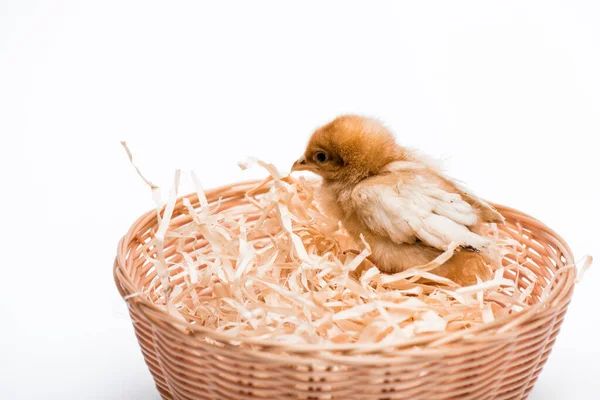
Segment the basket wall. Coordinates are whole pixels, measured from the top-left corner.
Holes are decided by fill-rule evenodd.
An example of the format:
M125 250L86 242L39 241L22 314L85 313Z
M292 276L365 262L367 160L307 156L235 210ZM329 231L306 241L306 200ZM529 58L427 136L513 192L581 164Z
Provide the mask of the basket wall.
M347 346L332 350L313 346L275 345L267 343L242 344L204 329L196 329L181 323L147 300L134 294L148 281L149 268L139 250L156 231L155 212L148 213L137 221L120 243L114 270L117 287L126 300L143 355L163 399L332 399L379 399L428 400L471 399L475 400L526 399L550 354L572 294L575 274L573 268L564 267L573 263L571 251L559 236L540 222L515 210L499 207L507 221L502 231L525 245L530 269L539 277L531 299L531 308L504 321L497 321L471 335L428 339L416 343L393 347L369 346ZM206 194L211 202L224 195L222 204L235 203L246 189L239 187L218 189ZM184 224L187 217L178 213L172 224ZM516 281L523 290L529 284L522 276ZM549 285L547 296L542 299L542 292ZM189 196L192 203L197 205L197 197Z

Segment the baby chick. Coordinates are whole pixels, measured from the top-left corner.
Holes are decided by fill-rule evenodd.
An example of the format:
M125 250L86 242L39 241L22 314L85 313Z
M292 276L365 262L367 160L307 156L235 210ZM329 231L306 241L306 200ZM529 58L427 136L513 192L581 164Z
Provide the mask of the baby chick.
M339 117L314 132L302 157L293 164L292 171L309 170L321 176L322 182L319 192L320 203L326 213L339 220L355 241L362 234L372 249L371 261L383 272L398 272L411 267L426 264L443 252L453 241L462 247L437 272L462 284L472 284L483 271L492 254L493 239L481 235L486 222L503 222L503 217L485 201L476 197L445 176L433 165L423 160L413 152L398 145L390 131L377 121L357 116L349 115Z

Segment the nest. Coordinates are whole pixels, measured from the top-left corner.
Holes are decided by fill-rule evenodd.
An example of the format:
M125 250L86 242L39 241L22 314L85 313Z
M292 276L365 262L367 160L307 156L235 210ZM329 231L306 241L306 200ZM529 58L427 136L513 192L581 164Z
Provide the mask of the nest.
M178 199L179 172L166 204L157 203L157 210L141 217L121 243L115 269L118 288L128 302L145 357L164 398L200 398L201 390L188 387L218 387L231 397L216 392L205 398L238 398L269 392L271 378L278 376L274 367L294 370L307 363L306 377L315 378L314 371L328 371L327 377L337 370L354 371L357 354L368 355L371 364L386 360L402 349L437 349L439 358L452 347L466 357L475 342L489 345L517 337L520 328L543 315L552 315L551 329L557 329L569 299L574 278L572 255L563 241L539 222L506 208L500 208L507 218L507 225L490 225L489 233L500 244L503 263L489 266L490 277L466 287L436 273L457 247L453 246L430 263L390 275L382 273L367 260L371 250L366 242L355 243L337 222L324 215L314 197L314 182L282 176L273 166L257 160L241 165L257 164L268 170L266 180L232 185L205 193L195 175L196 193ZM338 397L328 378L316 384L292 383L290 393L311 393L321 387L326 398L376 398L383 392L370 388L385 381L375 380L364 383L364 388ZM214 375L215 381L198 376L200 369L192 360L209 355L227 365L247 365L241 371L227 370L226 375L235 377L235 383L220 387L218 373L207 368L202 374ZM182 370L191 369L201 382L173 377L165 366L174 363L174 353L183 358L175 364ZM531 364L532 371L545 361L540 352L553 343L549 332ZM246 370L256 368L264 362L266 375ZM386 389L397 390L399 385L388 379ZM495 353L485 353L486 357L503 354L498 346ZM272 355L277 354L286 364L274 362ZM426 375L411 377L414 381L425 380ZM158 190L148 180L156 199ZM531 389L520 385L521 395ZM463 393L477 393L473 387ZM283 398L271 393L267 398ZM156 348L171 342L165 349Z

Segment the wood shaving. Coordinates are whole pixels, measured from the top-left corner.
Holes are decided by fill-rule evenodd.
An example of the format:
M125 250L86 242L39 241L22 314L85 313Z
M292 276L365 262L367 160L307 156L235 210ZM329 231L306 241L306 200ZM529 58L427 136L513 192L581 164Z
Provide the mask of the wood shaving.
M179 183L179 171L164 207L157 199L158 188L140 175L151 188L157 207L158 229L146 247L150 267L148 284L135 296L144 296L191 325L196 324L236 338L245 337L281 342L306 344L399 343L423 335L444 332L449 334L486 324L529 307L529 299L537 284L535 276L524 265L524 252L519 243L511 239L503 240L500 230L491 225L489 235L498 237L505 259L504 266L495 266L491 279L466 287L461 287L449 279L435 274L435 268L451 257L457 246L453 245L432 262L391 275L382 273L367 260L371 250L367 242L354 243L339 223L325 216L314 197L315 182L282 176L273 165L253 159L240 164L243 169L257 165L266 169L269 176L250 190L234 204L209 203L198 178L191 173L200 204L194 208L189 199L183 198L181 212L190 216L190 223L174 224L173 215ZM528 279L526 287L517 287L516 278Z

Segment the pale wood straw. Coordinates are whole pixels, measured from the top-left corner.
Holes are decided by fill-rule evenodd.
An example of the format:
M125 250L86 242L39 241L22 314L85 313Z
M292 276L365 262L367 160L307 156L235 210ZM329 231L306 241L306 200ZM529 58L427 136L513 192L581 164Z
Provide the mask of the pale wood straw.
M527 266L538 278L539 285L533 290L531 307L473 330L438 336L419 337L396 346L373 344L349 344L333 346L276 343L249 338L234 338L203 327L187 324L171 315L145 297L136 295L149 283L153 271L141 251L157 231L156 211L149 212L137 220L120 242L114 268L114 276L119 292L126 300L143 355L163 399L379 399L433 400L450 399L524 399L529 394L549 355L557 336L572 294L576 274L572 252L562 238L544 224L525 214L507 207L497 206L506 219L506 224L500 228L502 235L513 238L522 244L528 260ZM244 195L257 182L246 182L206 192L209 203L214 203L220 199L220 208L235 207L246 202ZM176 204L171 225L178 226L190 222L180 198ZM166 256L174 256L176 243L172 242L165 247ZM529 283L513 275L520 290L524 291ZM188 195L193 207L198 207L197 195Z

